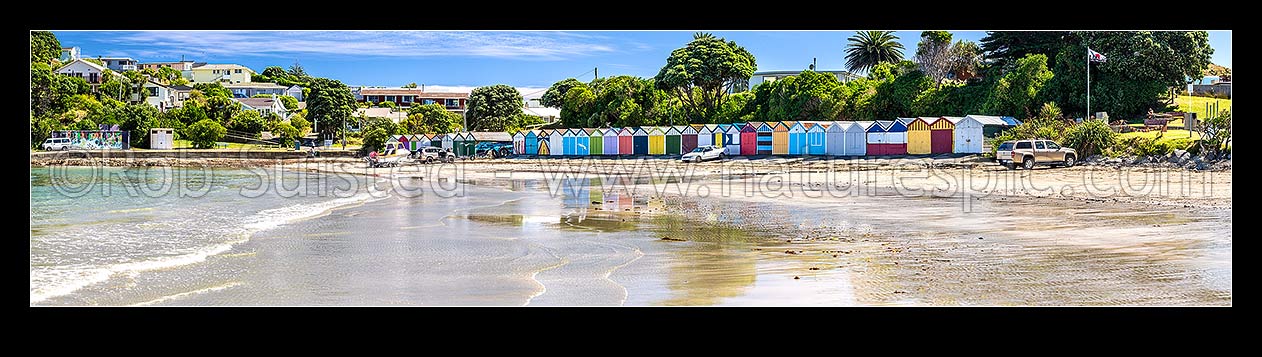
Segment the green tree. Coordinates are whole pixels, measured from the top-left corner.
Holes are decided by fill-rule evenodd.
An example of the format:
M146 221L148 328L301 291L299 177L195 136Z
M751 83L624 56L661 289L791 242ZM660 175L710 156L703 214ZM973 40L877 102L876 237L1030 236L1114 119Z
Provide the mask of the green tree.
M59 41L53 33L48 31L30 31L30 39L31 63L47 63L60 56L61 46Z
M305 115L302 113L298 113L293 115L289 119L289 123L300 132L300 135L304 135L311 130L311 123L305 119Z
M174 125L162 125L171 123L163 121L161 113L155 107L142 103L128 105L121 110L120 116L123 119L119 129L129 131L129 140L132 147L148 147L149 130L153 128L163 127L178 128Z
M998 82L990 99L985 107L987 112L1003 115L1011 115L1026 118L1032 118L1039 106L1040 92L1047 81L1053 78L1053 74L1047 67L1047 57L1040 54L1032 54L1016 62L1015 68L1003 76Z
M893 71L894 78L884 80L875 86L875 94L870 97L870 108L866 110L871 113L871 118L884 119L906 116L913 112L913 104L920 95L934 86L934 81L915 68L915 64L910 61L903 61L896 67L902 67Z
M364 131L363 134L363 150L379 150L383 148L385 141L387 141L390 135L386 133L386 131L381 128L372 128Z
M949 71L953 74L956 79L965 80L977 76L982 59L980 49L977 44L971 41L959 40L951 47L949 59Z
M568 127L582 127L586 126L589 120L595 117L597 111L596 102L596 95L587 84L583 84L571 88L567 90L562 102L560 117L563 126Z
M306 73L304 68L299 62L295 61L293 65L288 69L288 73L291 78L295 80L304 82L308 81L311 77Z
M47 139L53 131L62 130L63 126L56 118L46 117L37 117L32 115L30 118L31 122L31 142L32 148L38 148L42 145L43 141Z
M208 97L215 97L232 98L234 94L229 90L218 83L195 83L193 88L200 91Z
M763 115L766 120L787 120L791 121L812 120L835 120L840 114L844 101L844 92L842 98L838 98L838 92L844 88L834 75L807 70L797 75L772 82L767 95L766 109Z
M567 78L567 79L554 83L544 94L540 99L540 104L541 104L547 107L560 108L564 106L564 99L567 92L573 87L586 85L574 78Z
M707 33L697 33L685 47L674 50L667 59L667 63L654 78L655 86L670 93L682 102L690 122L697 123L705 123L724 103L727 93L735 83L742 83L750 78L757 67L754 56L744 48L731 41L727 41Z
M458 114L446 110L443 105L437 104L416 105L408 109L408 118L401 124L408 133L449 133L458 131L461 127L462 117Z
M243 110L241 103L228 97L216 96L211 96L206 99L206 104L205 108L207 117L220 123L226 127L233 127L233 119L237 114Z
M418 87L417 83L413 82L403 86L403 88L416 88Z
M267 121L257 111L251 110L242 110L235 114L231 120L233 129L250 133L257 134L265 129L267 125Z
M879 63L891 63L901 61L903 57L902 51L905 47L896 41L900 38L892 33L894 31L860 31L848 39L846 51L847 66L850 71L857 72L870 70Z
M293 126L289 123L279 122L272 129L272 133L278 140L282 147L290 147L301 135L298 129Z
M129 95L131 90L129 84L127 84L125 78L111 73L112 72L106 72L103 77L104 79L101 85L98 86L97 94L102 98L112 98L116 100L125 101Z
M1086 61L1087 47L1107 56L1107 62L1091 64L1091 112L1105 111L1114 117L1138 117L1144 115L1148 108L1158 108L1173 104L1174 89L1185 88L1187 78L1198 78L1208 66L1213 50L1208 43L1208 33L1204 31L1121 31L1117 32L1074 32L1067 35L1055 57L1055 62L1051 69L1057 74L1047 85L1047 99L1056 101L1068 113L1086 113Z
M384 108L396 109L398 107L397 106L394 102L390 101L383 101L381 102L376 104L375 107Z
M182 127L186 127L195 123L209 118L204 107L196 101L186 101L184 106L169 110L162 115L169 120L180 123Z
M522 95L514 87L502 84L475 88L470 94L468 102L468 122L471 131L502 131L509 127L521 112L524 104Z
M312 78L309 84L310 94L307 98L308 112L307 117L316 123L321 134L331 135L339 132L354 111L355 103L354 96L346 85L339 81L325 78Z
M1031 54L1041 54L1049 58L1053 58L1062 46L1069 32L1061 31L990 31L980 40L981 44L980 49L987 60L992 62L1000 68L1009 69L1015 65L1017 61ZM1082 59L1085 59L1085 50Z
M207 119L195 123L187 128L185 136L189 139L196 148L213 148L215 143L226 135L226 129L217 122Z
M167 67L160 67L154 72L156 72L154 76L158 81L170 85L180 85L184 84L184 83L175 83L174 81L183 79L181 72L173 68ZM186 84L187 82L185 79Z

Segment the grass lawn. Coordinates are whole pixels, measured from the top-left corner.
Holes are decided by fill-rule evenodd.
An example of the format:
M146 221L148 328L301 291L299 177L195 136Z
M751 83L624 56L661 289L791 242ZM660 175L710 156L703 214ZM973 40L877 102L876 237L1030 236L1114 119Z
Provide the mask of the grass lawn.
M1166 130L1168 131L1161 136L1161 141L1169 141L1179 139L1190 139L1195 140L1199 139L1199 133L1191 132L1187 130ZM1134 137L1138 137L1150 139L1155 138L1162 132L1158 131L1150 131L1148 132L1132 132L1119 134L1119 139L1126 139Z
M1220 110L1227 110L1231 109L1231 99L1221 99L1208 97L1190 96L1180 96L1174 101L1178 105L1180 111L1197 113L1196 114L1199 119L1207 118L1206 107L1207 102L1211 107L1217 102Z

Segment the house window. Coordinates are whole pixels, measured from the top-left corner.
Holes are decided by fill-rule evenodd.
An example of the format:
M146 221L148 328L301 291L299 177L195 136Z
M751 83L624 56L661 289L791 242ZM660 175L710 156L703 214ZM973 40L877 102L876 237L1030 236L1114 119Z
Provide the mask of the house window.
M158 88L154 87L149 87L151 88L147 88L149 93L149 96L157 96L158 94Z
M426 105L430 104L434 104L437 102L433 99L423 99L423 104L427 104Z
M239 74L243 72L242 71L241 69L235 69L235 73Z
M396 101L395 100L395 96L386 96L386 97L385 101L392 102Z
M402 98L402 102L405 103L411 103L414 97L410 96L403 96Z
M448 107L458 107L460 102L456 99L447 99L445 100L447 108Z

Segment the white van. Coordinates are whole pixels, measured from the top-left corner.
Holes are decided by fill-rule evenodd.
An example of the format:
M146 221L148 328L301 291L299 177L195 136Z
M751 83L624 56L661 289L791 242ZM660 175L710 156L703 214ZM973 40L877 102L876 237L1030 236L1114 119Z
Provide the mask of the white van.
M44 150L68 150L72 148L71 142L71 138L49 138L44 141L41 147Z

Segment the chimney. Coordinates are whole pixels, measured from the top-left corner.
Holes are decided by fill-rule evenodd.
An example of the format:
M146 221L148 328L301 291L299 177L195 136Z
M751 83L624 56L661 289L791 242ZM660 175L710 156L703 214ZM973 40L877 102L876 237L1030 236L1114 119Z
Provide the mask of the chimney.
M423 92L425 91L425 84L421 84L422 93Z

